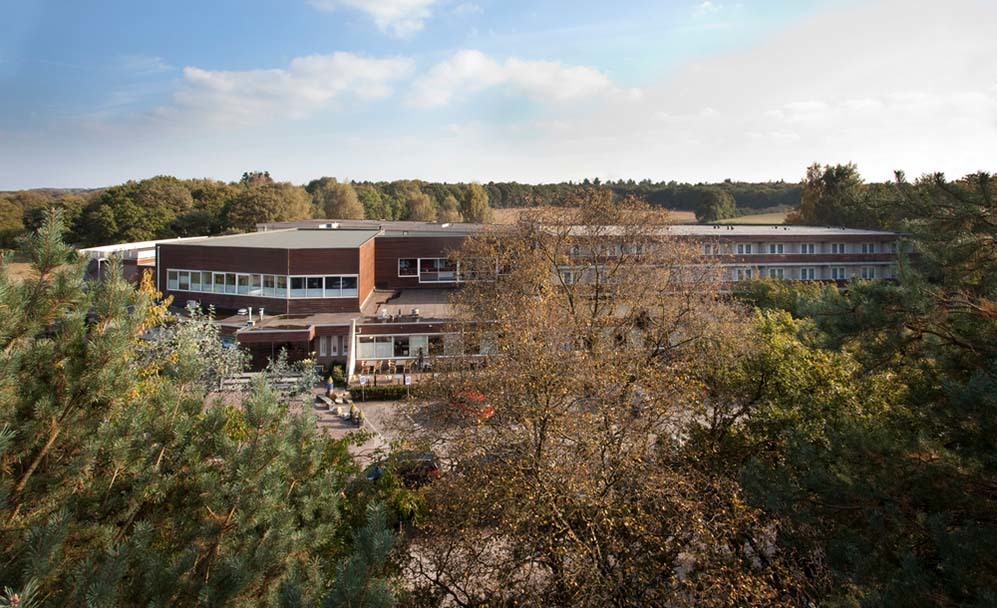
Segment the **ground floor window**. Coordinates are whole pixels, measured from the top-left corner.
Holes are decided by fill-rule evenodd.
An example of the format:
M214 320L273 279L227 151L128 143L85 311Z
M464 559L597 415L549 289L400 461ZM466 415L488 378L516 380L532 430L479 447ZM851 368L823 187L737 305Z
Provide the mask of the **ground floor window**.
M319 336L317 339L319 356L323 357L332 356L337 356L339 348L340 336Z
M780 280L784 278L784 268L768 268L768 277L771 279L778 279Z
M805 267L800 269L800 280L816 280L816 269L812 267Z
M845 280L848 278L847 275L846 268L842 267L831 267L831 278L834 280Z
M466 354L484 354L486 347L482 345L465 344L460 335L454 334L436 334L430 335L382 336L358 336L356 357L360 360L381 359L418 359L422 357L455 356ZM347 354L344 341L344 355Z

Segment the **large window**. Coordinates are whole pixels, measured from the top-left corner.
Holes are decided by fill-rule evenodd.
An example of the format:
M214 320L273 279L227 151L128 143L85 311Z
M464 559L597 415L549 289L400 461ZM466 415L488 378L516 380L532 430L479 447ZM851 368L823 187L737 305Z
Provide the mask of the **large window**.
M871 280L876 278L876 274L875 267L862 267L860 273L861 279Z
M752 253L752 243L738 243L736 246L736 251L738 255L744 255Z
M440 335L385 336L358 336L357 360L382 359L417 359L421 356L425 357L446 355L451 356L461 354L459 337L451 334ZM347 354L345 342L343 355Z
M322 276L290 277L291 293L290 298L335 298L356 297L358 293L358 277L354 275L336 275L332 276Z
M784 243L770 243L768 246L768 250L769 254L784 254Z
M784 278L784 268L768 268L768 277L771 279L778 279L780 280Z
M458 269L456 263L446 258L421 258L418 260L419 278L419 283L426 283L458 282Z
M287 298L287 277L280 275L269 275L169 269L167 273L167 288L171 290L208 293L223 293L245 295L259 297Z
M802 243L800 247L800 254L814 254L816 250L816 247L814 243Z
M248 295L250 291L250 276L246 275L239 274L237 277L237 283L238 293L241 295Z
M842 254L846 253L846 243L831 243L831 254Z
M869 254L876 253L877 248L875 243L862 243L861 248L861 253L865 254Z
M358 277L354 276L344 276L342 279L342 290L341 297L356 297L358 294Z
M290 297L294 298L305 297L305 277L290 277Z
M846 268L842 267L831 267L831 278L834 280L847 280L847 272Z
M418 259L414 258L398 258L398 276L402 277L411 276L418 276Z
M815 280L816 276L816 269L812 267L805 267L800 269L800 280Z
M753 273L751 268L736 268L736 280L738 281L751 280Z
M312 298L320 298L324 296L323 285L323 277L306 277L306 290L305 297Z

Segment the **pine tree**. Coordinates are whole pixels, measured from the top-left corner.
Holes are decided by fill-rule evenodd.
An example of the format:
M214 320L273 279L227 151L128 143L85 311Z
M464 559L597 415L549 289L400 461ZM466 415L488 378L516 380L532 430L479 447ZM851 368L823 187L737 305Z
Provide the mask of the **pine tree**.
M233 405L213 394L220 377L241 368L241 354L221 348L211 316L192 314L172 321L149 287L137 290L121 279L120 264L111 263L103 282L83 284L83 264L60 239L61 219L56 213L25 244L24 251L34 264L35 274L20 284L11 281L0 263L0 307L8 321L0 327L0 580L7 586L0 601L60 605L163 606L214 605L252 606L278 603L283 589L298 588L306 605L318 604L335 581L338 563L352 559L354 537L341 521L342 489L358 468L330 439L318 433L313 416L289 414L287 395L276 394L264 375Z

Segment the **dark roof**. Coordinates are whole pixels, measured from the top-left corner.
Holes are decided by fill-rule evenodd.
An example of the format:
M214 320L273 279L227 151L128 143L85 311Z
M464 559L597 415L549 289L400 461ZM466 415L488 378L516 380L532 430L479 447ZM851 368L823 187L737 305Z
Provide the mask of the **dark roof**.
M357 248L378 235L381 231L368 229L336 229L332 230L316 229L285 229L260 232L185 240L184 244L200 246L239 247L286 249Z
M463 236L481 231L488 225L484 224L463 223L457 222L452 223L409 221L362 220L315 219L257 224L257 231L268 231L286 229L319 228L323 227L328 230L343 230L366 229L381 230L385 236L442 236L446 235Z

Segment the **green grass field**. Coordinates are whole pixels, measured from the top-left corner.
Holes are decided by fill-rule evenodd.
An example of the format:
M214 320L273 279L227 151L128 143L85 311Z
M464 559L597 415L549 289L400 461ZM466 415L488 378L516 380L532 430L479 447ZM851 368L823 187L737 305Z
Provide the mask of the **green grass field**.
M748 225L776 225L785 223L786 212L778 212L774 213L768 213L752 215L747 215L717 222L721 224Z

